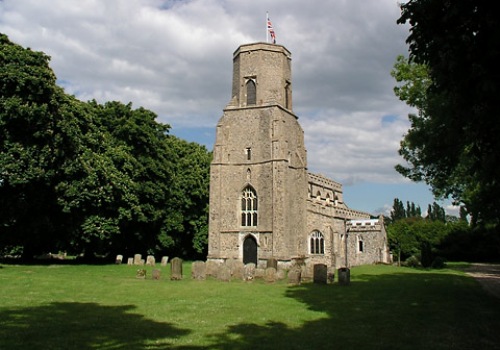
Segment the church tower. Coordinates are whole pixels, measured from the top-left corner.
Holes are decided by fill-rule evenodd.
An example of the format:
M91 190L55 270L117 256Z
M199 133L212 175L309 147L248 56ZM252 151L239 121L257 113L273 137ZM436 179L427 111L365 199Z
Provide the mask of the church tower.
M211 167L208 260L236 259L247 263L251 262L262 265L268 259L273 258L284 264L302 253L302 238L306 229L307 163L303 131L292 109L291 53L281 45L262 43L241 45L233 54L232 97L218 123Z

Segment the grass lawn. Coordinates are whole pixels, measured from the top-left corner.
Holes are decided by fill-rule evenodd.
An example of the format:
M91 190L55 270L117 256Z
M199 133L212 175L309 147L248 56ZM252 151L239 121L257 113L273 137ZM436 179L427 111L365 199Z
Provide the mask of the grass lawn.
M364 266L351 269L351 286L304 284L300 286L289 286L284 282L274 283L233 281L226 283L213 280L195 281L190 278L190 264L184 264L185 279L178 281L169 281L169 268L161 267L162 279L151 280L151 266L146 281L134 278L137 267L124 265L89 266L85 265L0 265L0 349L279 349L500 349L500 300L485 293L476 281L456 269L428 271L388 266Z

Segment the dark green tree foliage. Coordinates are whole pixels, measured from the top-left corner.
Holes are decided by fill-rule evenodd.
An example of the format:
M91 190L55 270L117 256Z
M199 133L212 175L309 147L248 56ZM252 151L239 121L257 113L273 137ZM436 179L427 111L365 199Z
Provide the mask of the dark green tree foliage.
M402 200L401 202L398 198L394 198L393 208L391 212L391 218L392 222L394 222L401 219L406 218L406 212Z
M416 205L412 202L407 201L406 210L402 201L395 197L393 204L393 208L391 211L391 223L405 218L417 217L421 217L421 211L420 206Z
M1 35L0 43L0 246L17 245L23 247L26 255L69 248L76 253L85 252L86 256L109 254L115 252L130 254L138 252L147 253L169 252L188 257L204 251L206 245L209 165L211 156L203 146L182 141L168 134L169 126L155 121L157 115L143 108L133 109L131 105L113 101L102 105L94 101L82 102L67 94L55 84L56 78L48 64L49 58L42 53L33 52L10 42L6 36Z
M58 169L63 163L66 152L71 154L71 143L66 141L70 125L58 107L63 94L55 84L56 77L48 65L49 57L41 53L32 51L11 43L5 35L0 34L0 219L0 242L6 245L23 244L26 251L33 251L37 248L45 248L56 245L64 226L56 203L57 199L54 187L59 175Z
M401 143L400 153L409 164L405 166L398 166L397 170L405 176L416 181L425 181L431 186L435 195L439 197L452 197L458 202L463 203L475 222L498 225L500 221L500 163L498 158L500 126L498 119L500 112L499 96L500 72L497 65L500 60L500 22L490 3L471 0L456 1L446 0L412 0L401 5L402 14L397 23L409 23L411 27L407 41L410 51L410 61L427 67L431 85L425 89L424 103L413 103L420 109L418 116L411 116L411 128Z
M446 222L446 214L445 209L435 202L434 201L432 205L430 204L428 205L427 216L426 218L430 220L437 220L439 221Z

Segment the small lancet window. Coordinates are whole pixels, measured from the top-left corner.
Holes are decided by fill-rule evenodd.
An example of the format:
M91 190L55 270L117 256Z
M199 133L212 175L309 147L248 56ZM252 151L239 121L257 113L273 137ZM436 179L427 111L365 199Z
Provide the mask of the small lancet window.
M247 101L247 105L255 105L256 103L256 85L253 79L249 79L246 84Z
M245 149L246 157L247 160L251 160L252 156L252 151L250 147L249 147Z

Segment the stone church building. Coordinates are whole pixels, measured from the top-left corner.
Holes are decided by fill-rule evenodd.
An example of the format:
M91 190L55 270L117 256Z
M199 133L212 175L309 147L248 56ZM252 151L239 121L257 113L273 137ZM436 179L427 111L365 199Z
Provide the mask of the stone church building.
M278 268L286 268L297 262L304 264L311 272L313 264L324 263L331 269L389 261L386 232L382 219L371 219L370 214L349 208L344 202L342 185L321 175L309 173L307 169L307 152L304 145L304 133L292 108L292 82L291 53L281 45L262 43L241 45L234 53L233 64L232 97L217 125L216 136L210 173L210 199L208 261L222 261L233 259L265 267L268 259L277 259Z

